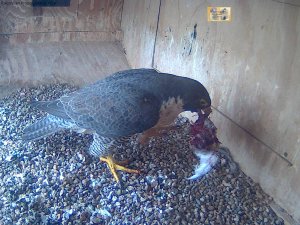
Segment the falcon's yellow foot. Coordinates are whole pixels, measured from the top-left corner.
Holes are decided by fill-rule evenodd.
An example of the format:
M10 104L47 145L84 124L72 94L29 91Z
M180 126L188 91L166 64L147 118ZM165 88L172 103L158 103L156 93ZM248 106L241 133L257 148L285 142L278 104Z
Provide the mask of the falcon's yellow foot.
M100 161L102 161L108 164L110 170L113 175L113 176L117 182L119 182L119 178L117 173L116 170L119 170L124 171L130 173L134 173L139 174L140 172L140 171L132 169L127 168L123 166L127 161L117 162L111 157L113 156L109 156L107 157L100 157Z

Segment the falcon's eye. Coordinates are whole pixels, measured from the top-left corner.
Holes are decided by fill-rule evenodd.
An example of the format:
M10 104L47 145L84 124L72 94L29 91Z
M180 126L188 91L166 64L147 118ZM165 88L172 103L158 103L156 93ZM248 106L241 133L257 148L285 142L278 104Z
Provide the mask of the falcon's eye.
M207 101L203 99L200 99L200 104L203 108L204 107L208 106Z

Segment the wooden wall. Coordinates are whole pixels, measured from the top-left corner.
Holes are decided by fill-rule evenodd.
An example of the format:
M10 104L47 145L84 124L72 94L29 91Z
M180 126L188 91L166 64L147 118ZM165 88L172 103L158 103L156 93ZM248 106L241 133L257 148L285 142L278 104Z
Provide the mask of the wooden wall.
M122 26L123 32L127 34L124 36L123 43L126 43L125 48L126 55L129 62L133 62L131 66L141 65L144 67L151 67L154 51L156 31L157 29L157 18L159 14L159 8L160 0L141 0L139 1L127 1L123 8L122 19Z
M31 5L31 0L21 0L13 1L2 1L0 7L0 97L6 95L16 87L27 85L36 85L41 83L58 82L70 82L82 85L89 83L115 72L129 67L122 47L118 42L122 38L121 25L121 18L122 14L123 0L71 0L71 7L41 7L33 8ZM12 2L6 5L3 2Z
M300 121L299 113L300 109L300 2L295 0L286 1L262 0L247 1L239 0L222 1L186 0L157 0L149 1L125 0L123 13L122 28L124 32L124 39L123 43L129 63L135 68L142 67L153 67L161 71L189 77L199 80L207 87L212 96L213 104L220 112L214 110L212 117L218 128L220 138L224 145L229 147L244 171L258 182L279 204L300 221ZM232 7L232 23L217 23L207 22L207 6L227 6Z
M103 40L107 41L111 41L119 38L119 35L123 2L122 0L101 0L97 1L89 0L71 0L70 7L37 7L33 8L30 4L31 0L24 0L20 1L9 1L12 2L23 2L23 4L13 4L9 5L1 4L0 11L0 37L2 42L6 40L12 43L19 43L55 41L72 41L76 40L95 41Z

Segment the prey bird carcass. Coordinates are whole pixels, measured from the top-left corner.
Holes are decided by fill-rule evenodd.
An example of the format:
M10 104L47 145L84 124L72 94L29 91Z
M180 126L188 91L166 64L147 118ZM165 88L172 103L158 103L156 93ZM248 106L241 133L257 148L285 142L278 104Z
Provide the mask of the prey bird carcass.
M208 116L208 114L202 113L198 113L198 118L195 122L191 124L190 131L190 144L191 148L199 159L200 163L196 166L195 170L195 174L188 179L199 179L201 178L212 169L219 159L219 153L218 155L219 147L220 142L217 137L217 129L213 123Z

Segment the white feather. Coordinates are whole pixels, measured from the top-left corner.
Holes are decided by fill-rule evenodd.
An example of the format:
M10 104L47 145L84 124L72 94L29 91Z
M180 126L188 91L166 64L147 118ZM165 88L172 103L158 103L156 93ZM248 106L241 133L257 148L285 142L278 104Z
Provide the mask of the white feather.
M199 117L198 113L189 111L183 111L185 112L181 112L179 115L179 116L187 118L191 124L193 124L197 121Z
M216 153L215 152L211 152L206 150L196 149L195 152L196 156L198 157L200 162L195 168L195 174L192 176L187 179L193 180L194 179L200 178L210 171L218 161L218 157Z

